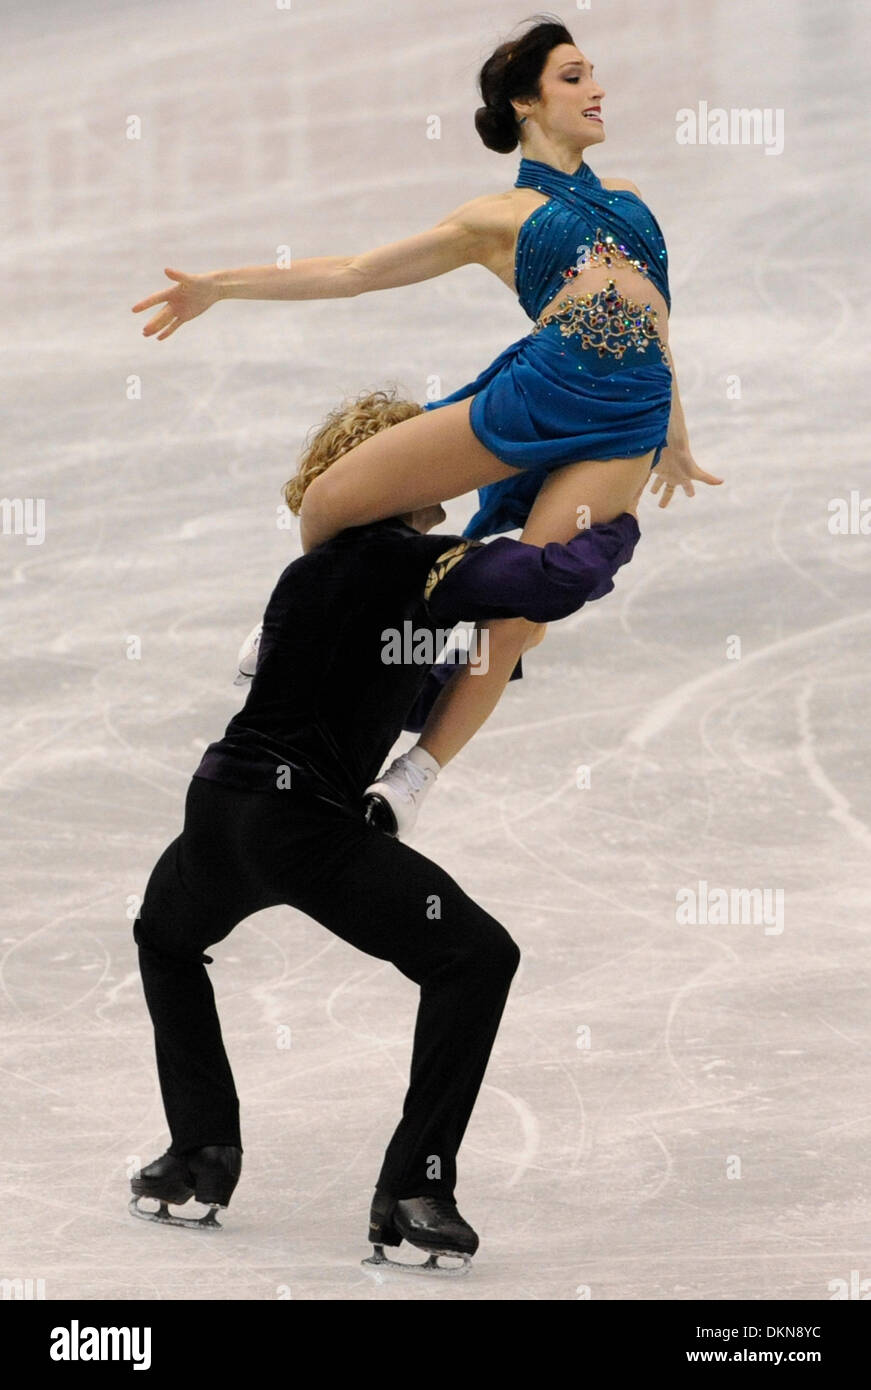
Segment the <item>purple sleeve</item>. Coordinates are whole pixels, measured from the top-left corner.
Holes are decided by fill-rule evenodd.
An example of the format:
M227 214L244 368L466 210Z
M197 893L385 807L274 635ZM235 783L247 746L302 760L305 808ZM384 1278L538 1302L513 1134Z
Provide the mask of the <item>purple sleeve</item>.
M503 536L467 554L436 584L429 598L430 613L439 620L451 621L523 617L534 622L548 622L570 615L587 602L603 596L613 589L613 574L631 558L641 533L635 516L625 512L612 522L595 525L582 531L567 544L548 543L542 548Z

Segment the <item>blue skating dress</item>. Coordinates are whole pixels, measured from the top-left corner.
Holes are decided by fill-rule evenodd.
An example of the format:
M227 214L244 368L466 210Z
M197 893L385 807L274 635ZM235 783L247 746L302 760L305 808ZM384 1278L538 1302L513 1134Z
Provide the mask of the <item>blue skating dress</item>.
M581 460L639 456L655 448L655 465L666 442L671 403L671 372L657 329L657 313L650 305L625 298L610 281L603 289L573 298L543 320L536 316L588 265L632 266L650 278L670 308L666 247L660 227L644 201L629 191L607 189L585 162L572 175L525 157L520 163L516 187L532 187L550 196L524 220L516 240L515 279L522 307L535 322L532 331L506 348L474 381L424 409L434 409L473 396L469 424L483 444L518 473L479 489L479 509L463 533L475 539L524 526L539 488L552 469Z

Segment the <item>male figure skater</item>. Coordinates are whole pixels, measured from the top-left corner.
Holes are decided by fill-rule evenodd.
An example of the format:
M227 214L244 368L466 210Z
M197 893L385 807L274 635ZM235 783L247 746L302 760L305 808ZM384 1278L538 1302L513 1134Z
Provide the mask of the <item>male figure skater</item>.
M440 1254L461 1255L465 1268L479 1241L455 1204L456 1156L481 1084L519 954L511 935L439 866L365 819L363 798L427 679L430 665L384 661L385 632L410 621L415 634L434 633L461 620L521 616L539 624L564 616L613 589L613 575L631 556L640 533L634 514L581 532L567 544L539 548L501 537L488 545L426 532L445 517L440 506L418 512L346 531L290 563L279 579L265 611L257 665L245 705L205 754L188 787L184 829L156 861L134 929L145 996L154 1027L159 1081L172 1140L169 1150L133 1178L134 1208L143 1195L159 1200L161 1217L183 1225L204 1224L169 1215L167 1203L182 1203L193 1195L213 1210L228 1204L241 1170L239 1107L203 953L252 913L280 903L295 906L362 951L390 962L421 988L409 1083L400 1122L388 1145L373 1198L369 1234L379 1263L385 1246L407 1241L429 1253L428 1268Z

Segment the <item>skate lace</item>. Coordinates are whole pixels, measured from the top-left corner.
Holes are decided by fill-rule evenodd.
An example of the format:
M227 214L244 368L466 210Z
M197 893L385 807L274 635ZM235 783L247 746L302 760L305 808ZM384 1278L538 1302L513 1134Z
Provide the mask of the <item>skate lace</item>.
M418 792L423 788L427 781L427 772L413 763L407 762L403 768L404 785L400 785L398 789L405 800L413 801Z
M458 1219L459 1215L455 1203L449 1199L432 1196L423 1196L418 1199L437 1217L446 1217Z

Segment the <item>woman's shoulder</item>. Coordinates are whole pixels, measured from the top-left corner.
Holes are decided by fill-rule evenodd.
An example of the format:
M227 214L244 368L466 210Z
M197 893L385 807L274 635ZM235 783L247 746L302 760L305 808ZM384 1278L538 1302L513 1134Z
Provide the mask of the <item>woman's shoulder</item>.
M510 233L514 230L516 211L522 204L521 194L530 191L513 188L501 192L484 194L470 200L455 211L453 216L478 232L484 234Z
M628 191L641 198L640 190L634 183L626 179L614 178L600 180L604 188L616 191Z

